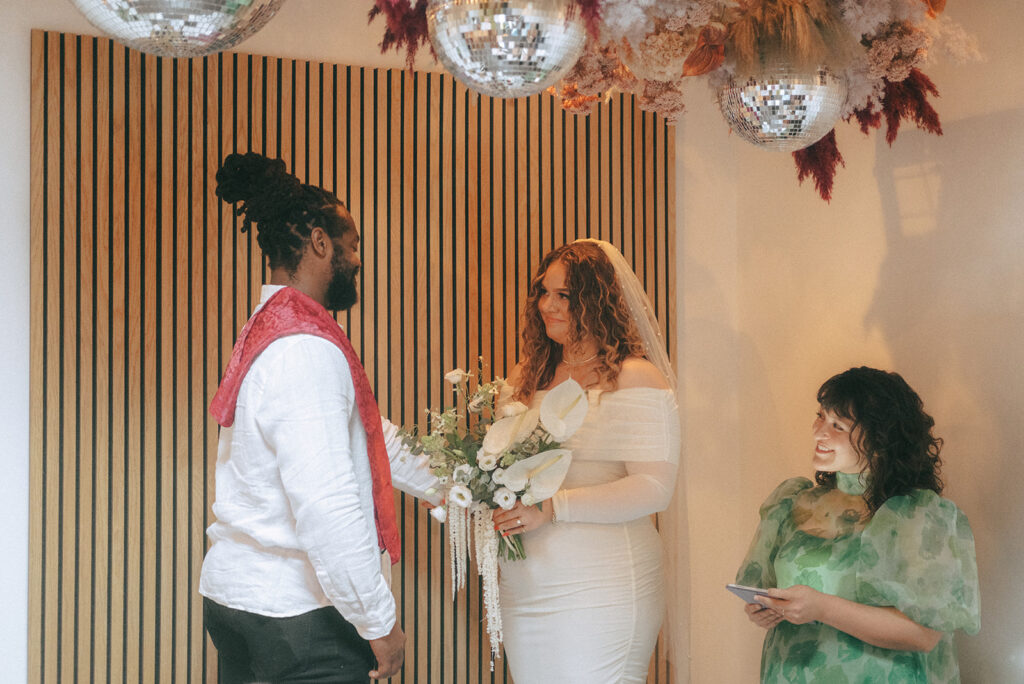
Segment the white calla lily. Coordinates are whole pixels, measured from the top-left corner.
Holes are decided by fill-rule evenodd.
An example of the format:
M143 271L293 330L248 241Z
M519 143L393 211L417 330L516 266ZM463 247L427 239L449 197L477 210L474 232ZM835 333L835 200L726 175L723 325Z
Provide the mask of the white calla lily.
M530 409L523 402L513 401L502 406L499 412L502 417L511 417L519 415L528 411Z
M528 486L530 494L535 501L541 501L551 497L558 489L566 476L571 460L571 451L564 449L553 449L535 455L517 462L507 468L502 476L505 486L514 491L520 491Z
M574 434L581 426L589 408L586 393L583 389L575 380L569 379L551 389L544 397L539 408L541 425L551 434L553 440L557 442L563 442Z
M539 418L539 411L534 408L523 413L498 420L489 427L482 444L484 451L498 456L511 446L525 440L536 428Z

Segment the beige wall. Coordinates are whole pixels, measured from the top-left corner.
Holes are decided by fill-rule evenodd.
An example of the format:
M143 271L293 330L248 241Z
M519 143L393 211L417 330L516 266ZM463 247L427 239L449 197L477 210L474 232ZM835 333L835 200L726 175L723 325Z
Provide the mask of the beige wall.
M960 641L966 681L986 684L1024 681L1024 593L1016 579L1024 562L1024 537L1016 528L1024 509L1015 496L1024 472L1021 463L1024 347L1021 200L1024 98L1019 76L1024 9L1017 0L949 2L949 13L979 35L989 62L961 67L942 62L928 70L944 95L938 104L947 135L937 139L906 128L893 148L844 126L838 139L848 166L840 171L832 205L817 200L811 187L797 187L791 159L754 149L729 136L702 82L689 88L689 110L678 129L678 190L681 350L692 563L692 682L749 682L756 678L760 636L722 585L731 579L753 530L760 501L782 477L807 473L814 390L824 378L855 363L875 364L900 370L922 394L946 441L948 493L970 516L978 541L983 597L982 634ZM0 479L0 547L8 561L0 566L6 609L0 621L0 660L10 681L24 681L26 644L28 500L28 191L29 29L90 30L67 0L0 0L0 124L8 134L0 137L0 241L8 256L6 288L0 289L0 308L7 332L0 339L0 432L5 448L5 477ZM400 66L401 59L377 54L380 25L365 27L369 0L289 0L280 14L242 50L371 66Z
M693 609L693 682L744 682L756 679L762 633L744 617L739 602L721 588L734 574L756 525L759 502L785 477L810 474L810 428L818 385L833 373L861 363L899 370L922 396L945 440L947 494L967 512L976 535L982 584L982 633L959 640L965 683L1024 682L1024 594L1017 569L1024 567L1024 537L1018 529L1024 509L1018 493L1023 476L1021 416L1024 400L1024 201L1020 190L1024 176L1024 92L1019 79L1024 11L1016 0L979 3L949 2L948 13L979 35L988 62L961 67L944 60L927 69L943 95L937 102L946 134L939 138L905 127L890 150L880 135L865 137L848 124L838 132L847 167L839 172L831 206L818 199L809 184L798 187L791 157L759 150L728 134L715 107L698 87L691 90L689 111L677 131L681 283L683 380L686 391L686 457L690 511Z

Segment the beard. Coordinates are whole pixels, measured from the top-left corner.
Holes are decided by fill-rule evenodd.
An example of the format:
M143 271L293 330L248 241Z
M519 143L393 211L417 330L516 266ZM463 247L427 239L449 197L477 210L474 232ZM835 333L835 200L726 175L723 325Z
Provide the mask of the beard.
M333 265L333 275L328 287L325 298L325 308L331 311L344 311L352 307L358 300L358 293L356 285L356 277L360 267L351 267L339 258L340 255L336 254Z

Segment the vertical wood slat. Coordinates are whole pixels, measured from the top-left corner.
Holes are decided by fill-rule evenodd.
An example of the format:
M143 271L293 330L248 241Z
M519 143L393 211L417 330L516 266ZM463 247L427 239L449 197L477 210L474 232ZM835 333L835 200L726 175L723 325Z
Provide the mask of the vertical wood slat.
M253 305L266 271L253 235L238 232L239 220L213 196L214 173L227 152L251 149L282 157L301 179L333 189L347 203L362 231L361 303L340 318L363 355L383 411L399 424L416 423L425 409L451 400L440 376L452 366L474 368L480 355L495 374L504 374L517 358L519 318L529 279L544 251L580 235L603 237L619 245L652 295L659 318L670 334L674 297L672 137L663 123L620 97L595 106L589 119L568 118L546 94L509 102L480 97L446 75L383 71L226 53L201 59L171 60L142 55L104 39L35 31L32 43L32 292L30 681L216 681L216 654L203 631L198 582L212 497L217 431L205 411L235 337ZM511 682L503 661L490 673L478 581L452 601L444 530L426 519L413 500L399 497L405 559L395 573L401 617L411 641L400 682ZM659 643L649 681L672 679Z

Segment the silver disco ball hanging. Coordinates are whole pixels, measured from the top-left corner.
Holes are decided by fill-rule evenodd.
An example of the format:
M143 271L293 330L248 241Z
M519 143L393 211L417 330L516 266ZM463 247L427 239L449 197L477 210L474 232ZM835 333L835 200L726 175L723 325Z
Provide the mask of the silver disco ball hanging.
M259 31L277 12L285 0L71 0L94 26L114 39L140 51L166 57L197 57L229 49Z
M778 64L757 75L745 78L734 77L721 87L718 94L718 102L723 115L734 132L747 141L760 147L781 151L795 151L812 145L828 133L838 120L847 97L847 81L824 68L799 71L785 64Z
M429 0L427 12L429 34L435 52L447 71L470 88L487 95L505 98L533 95L556 83L578 60L584 48L586 30L577 3L571 0Z

